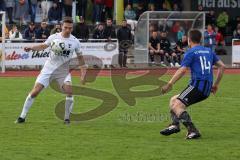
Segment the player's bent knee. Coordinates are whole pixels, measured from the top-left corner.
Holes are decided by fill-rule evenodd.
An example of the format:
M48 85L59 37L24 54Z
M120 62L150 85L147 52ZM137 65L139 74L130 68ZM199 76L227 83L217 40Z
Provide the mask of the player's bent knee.
M41 92L44 87L42 84L38 83L36 84L35 85L31 92L30 93L31 97L33 98L37 97L40 92Z
M180 100L176 99L174 105L172 105L171 109L178 117L184 110L185 112L186 107Z

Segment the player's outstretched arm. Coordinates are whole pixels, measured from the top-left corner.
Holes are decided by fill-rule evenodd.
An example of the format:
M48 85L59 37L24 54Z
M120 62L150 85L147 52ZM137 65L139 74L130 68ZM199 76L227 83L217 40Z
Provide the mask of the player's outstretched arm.
M31 51L40 51L45 49L48 48L48 45L44 43L41 43L41 44L30 47L24 47L24 51L28 52Z
M212 87L212 89L211 91L214 95L216 93L219 85L224 73L225 67L224 63L220 60L216 62L215 65L218 69L217 76L216 74L216 79Z
M181 79L186 72L187 71L187 67L182 67L178 69L175 73L171 79L166 85L162 87L162 92L163 94L167 93L178 80Z

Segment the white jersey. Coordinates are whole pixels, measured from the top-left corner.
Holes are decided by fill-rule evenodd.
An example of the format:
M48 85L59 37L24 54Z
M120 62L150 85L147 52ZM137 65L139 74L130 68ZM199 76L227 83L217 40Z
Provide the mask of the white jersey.
M61 35L61 31L60 33L57 33L50 36L49 37L44 43L45 44L49 46L50 46L52 41L56 39L60 39L64 41L65 45L65 50L64 48L63 54L55 54L50 48L50 55L46 62L45 63L43 68L41 72L45 73L46 74L52 74L57 68L61 67L62 72L63 70L68 71L69 67L70 60L73 56L73 54L75 51L77 55L81 55L80 47L80 43L79 40L72 35L71 34L69 38L65 38Z

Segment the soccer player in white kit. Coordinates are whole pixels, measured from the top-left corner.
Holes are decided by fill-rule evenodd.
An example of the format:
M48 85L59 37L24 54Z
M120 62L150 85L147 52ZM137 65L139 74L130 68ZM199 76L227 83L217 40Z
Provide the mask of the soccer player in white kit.
M69 125L70 121L70 114L73 103L72 89L71 82L71 76L69 72L69 68L70 60L75 50L79 61L79 66L84 66L84 62L80 48L80 44L79 40L74 37L71 33L73 29L73 22L71 17L66 17L63 21L62 28L62 32L51 35L44 43L34 46L30 47L26 47L23 49L27 52L31 51L40 51L48 48L53 40L58 39L62 40L64 43L64 50L60 53L54 53L50 49L51 55L45 63L43 68L37 78L35 84L33 88L29 94L26 99L20 116L16 121L16 123L24 123L28 112L34 101L36 97L44 88L48 87L49 83L53 80L57 82L60 88L66 95L65 110L64 123ZM82 75L84 71L81 69Z

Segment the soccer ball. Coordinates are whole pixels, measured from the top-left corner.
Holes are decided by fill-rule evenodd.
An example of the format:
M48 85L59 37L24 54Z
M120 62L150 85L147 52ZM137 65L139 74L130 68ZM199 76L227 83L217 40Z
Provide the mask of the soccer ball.
M65 44L63 40L59 39L56 39L52 41L51 44L51 50L56 54L61 53L65 48Z

